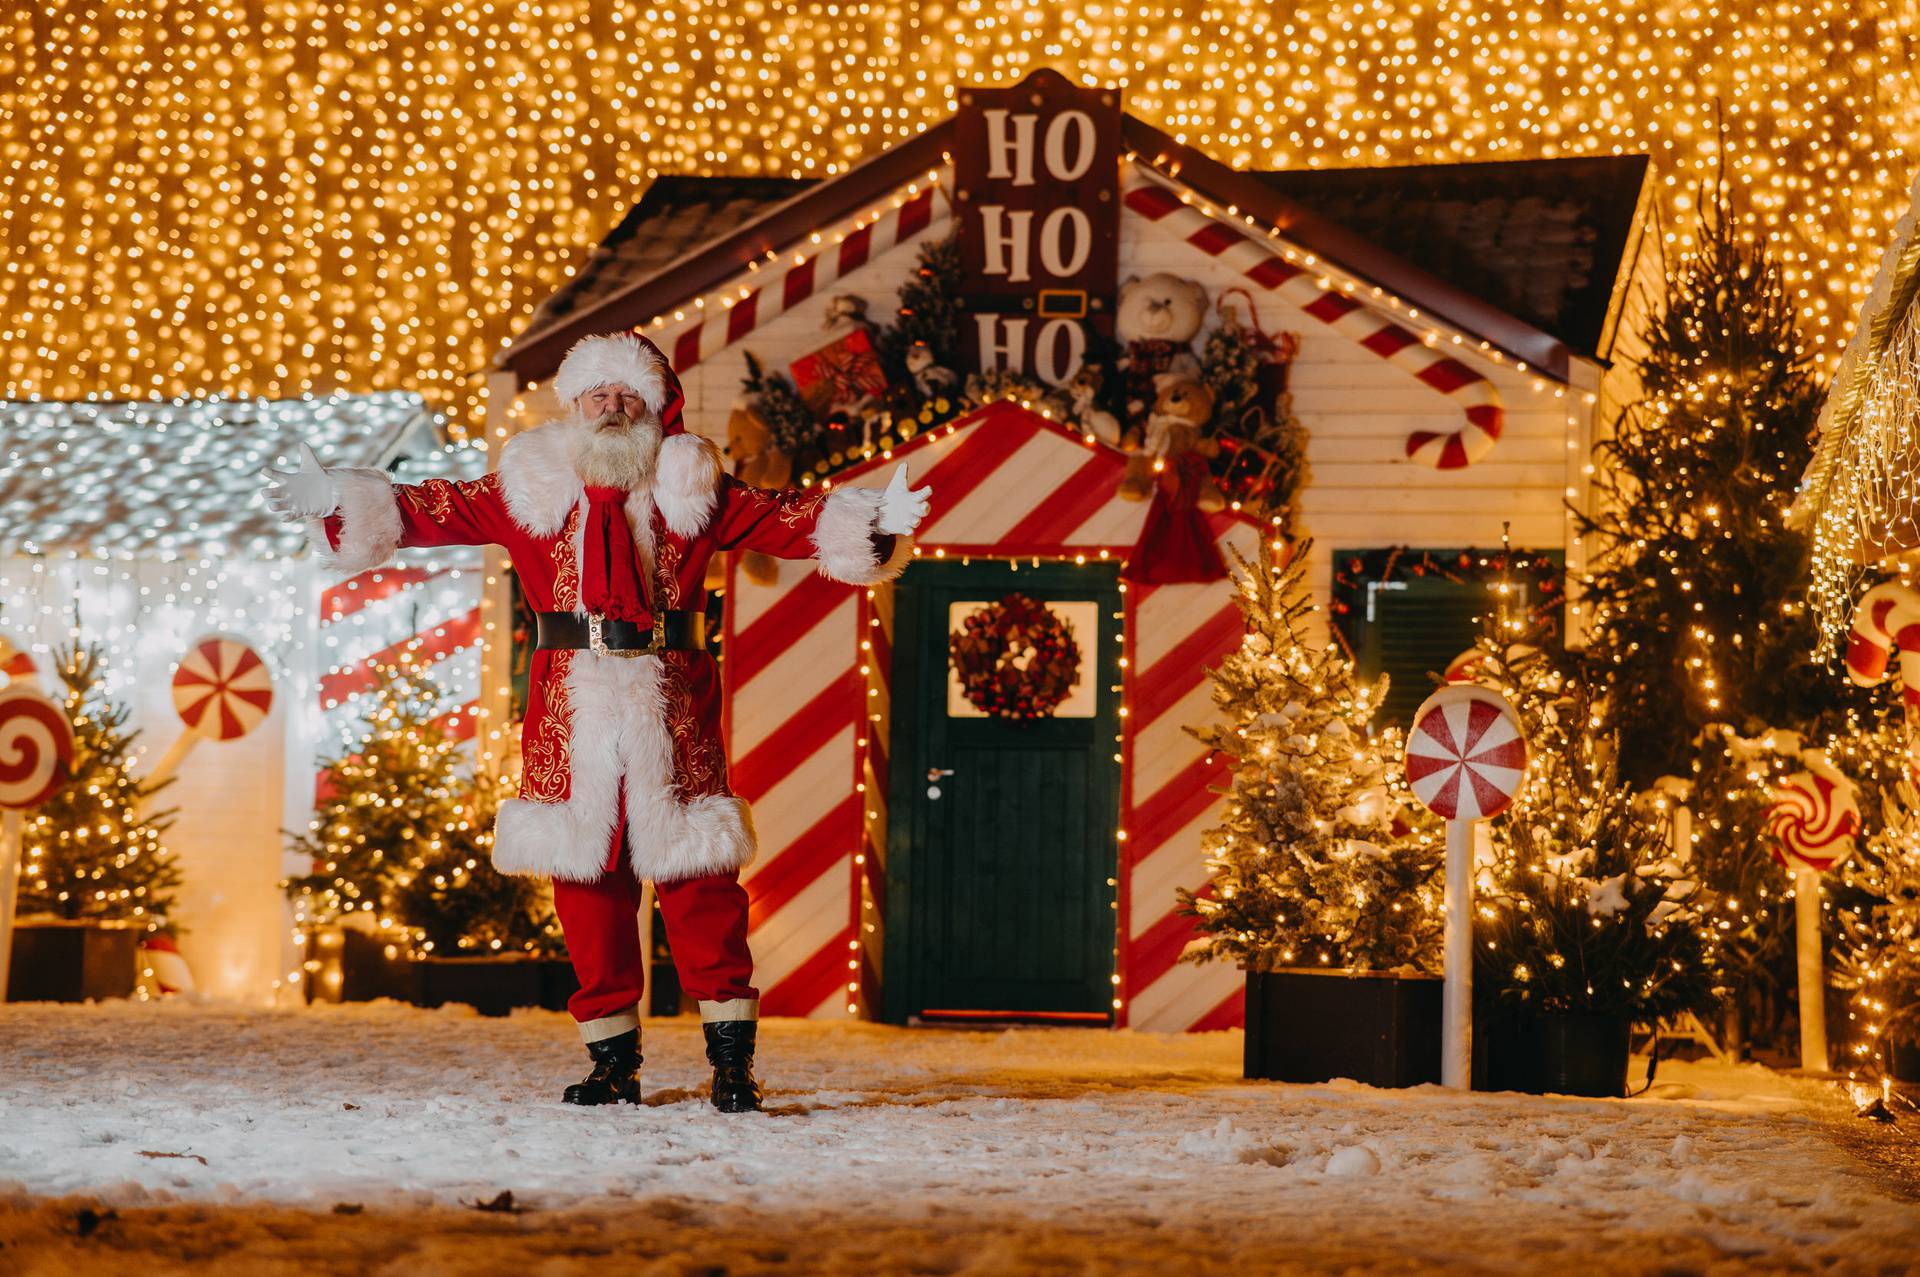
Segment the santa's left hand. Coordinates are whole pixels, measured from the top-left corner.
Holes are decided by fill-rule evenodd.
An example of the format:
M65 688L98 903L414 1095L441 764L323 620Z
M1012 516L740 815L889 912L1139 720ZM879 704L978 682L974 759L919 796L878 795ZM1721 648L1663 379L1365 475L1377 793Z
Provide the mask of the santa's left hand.
M924 518L928 510L931 488L909 489L908 466L903 462L897 468L883 494L877 522L877 530L884 534L903 535L912 533Z

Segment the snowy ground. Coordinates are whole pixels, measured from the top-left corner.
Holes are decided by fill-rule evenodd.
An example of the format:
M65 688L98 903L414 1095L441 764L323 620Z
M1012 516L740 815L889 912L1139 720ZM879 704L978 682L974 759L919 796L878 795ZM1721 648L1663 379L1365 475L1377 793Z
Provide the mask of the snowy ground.
M333 1273L743 1274L779 1270L855 1273L1714 1272L1910 1272L1920 1268L1920 1210L1897 1184L1873 1183L1828 1137L1839 1110L1829 1090L1752 1069L1665 1065L1654 1097L1616 1102L1250 1084L1238 1079L1238 1034L1173 1037L1063 1030L964 1033L775 1021L763 1026L762 1068L773 1112L732 1118L712 1112L694 1090L705 1077L696 1024L648 1023L647 1108L579 1111L556 1102L584 1059L565 1017L533 1012L504 1021L385 1005L278 1013L172 1005L77 1008L0 1006L0 1274ZM510 1189L518 1214L472 1209Z

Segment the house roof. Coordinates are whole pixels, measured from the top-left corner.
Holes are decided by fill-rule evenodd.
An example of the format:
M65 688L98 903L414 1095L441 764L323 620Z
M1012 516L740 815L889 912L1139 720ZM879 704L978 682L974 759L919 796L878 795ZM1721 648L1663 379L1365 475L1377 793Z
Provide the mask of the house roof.
M1650 161L1643 155L1362 168L1267 171L1256 174L1262 184L1297 201L1440 278L1561 340L1577 354L1604 361L1611 346L1617 288L1627 275L1619 266L1636 250Z
M1274 172L1236 171L1129 114L1121 125L1128 148L1195 191L1279 231L1284 237L1553 376L1566 377L1570 352L1604 361L1610 348L1624 258L1638 249L1649 163L1639 156ZM571 281L545 303L497 362L524 384L549 377L572 342L590 332L638 326L735 278L742 270L944 164L954 128L951 117L831 180L684 176L659 179Z
M308 442L324 464L390 467L402 478L475 477L486 470L484 450L473 447L445 448L434 413L413 393L387 393L287 400L219 399L0 403L0 554L35 554L51 550L164 557L192 553L254 558L292 556L306 548L304 529L283 523L260 500L262 467L295 465L297 443Z

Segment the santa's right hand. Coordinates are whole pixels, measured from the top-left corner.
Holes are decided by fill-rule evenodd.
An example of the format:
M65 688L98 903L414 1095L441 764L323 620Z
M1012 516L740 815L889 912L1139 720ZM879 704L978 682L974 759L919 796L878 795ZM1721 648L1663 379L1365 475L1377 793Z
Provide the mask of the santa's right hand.
M266 507L279 514L284 522L294 523L307 518L324 517L333 513L338 507L338 495L336 485L309 446L303 442L298 445L300 464L298 471L281 471L266 467L262 473L271 480L264 491Z

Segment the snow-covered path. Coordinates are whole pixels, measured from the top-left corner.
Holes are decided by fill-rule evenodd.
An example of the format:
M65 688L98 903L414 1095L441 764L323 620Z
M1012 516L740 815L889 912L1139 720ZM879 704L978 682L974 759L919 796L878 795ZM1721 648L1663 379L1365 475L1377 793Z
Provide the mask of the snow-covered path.
M1878 1192L1822 1134L1812 1086L1751 1069L1664 1065L1655 1097L1611 1102L1243 1083L1237 1034L1173 1037L1058 1029L968 1033L777 1021L764 1025L761 1068L773 1112L728 1118L705 1107L697 1024L647 1024L648 1107L578 1111L556 1101L584 1058L564 1016L534 1012L503 1020L382 1005L294 1012L132 1005L81 1008L0 1006L0 1273L432 1273L748 1273L788 1269L850 1273L1183 1272L1910 1272L1920 1268L1920 1208ZM471 1210L508 1189L521 1214Z

